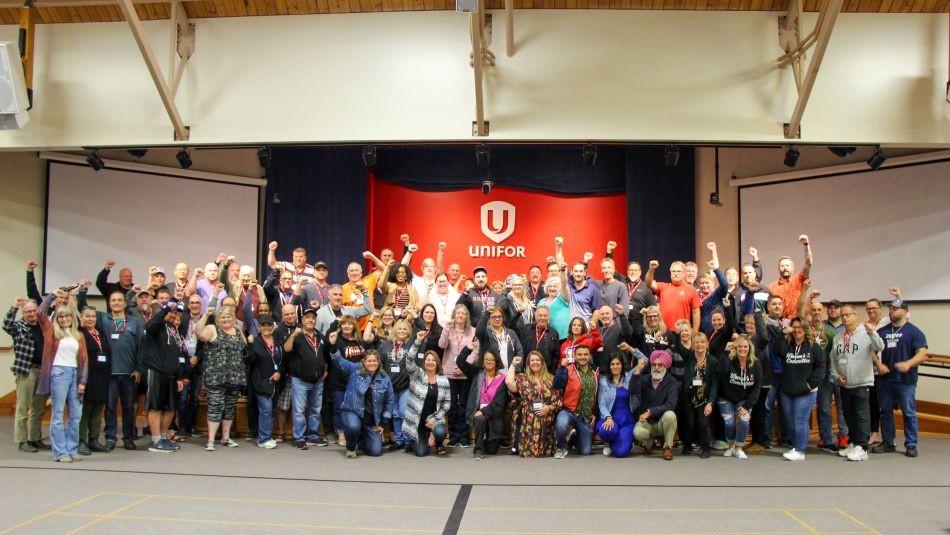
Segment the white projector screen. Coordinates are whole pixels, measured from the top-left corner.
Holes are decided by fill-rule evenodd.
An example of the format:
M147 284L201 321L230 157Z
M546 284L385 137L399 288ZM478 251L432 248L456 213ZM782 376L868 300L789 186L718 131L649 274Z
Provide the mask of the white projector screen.
M899 286L906 300L950 300L950 160L780 183L740 187L740 245L745 260L749 246L757 246L767 283L777 280L777 259L784 254L792 257L798 270L803 262L803 249L796 240L799 234L808 234L815 262L811 272L815 288L822 290L822 300L838 299L845 302L862 302L868 298L889 299L888 287Z
M187 261L192 270L214 260L218 253L223 251L235 256L238 262L257 266L259 187L164 175L109 169L95 171L89 166L49 162L44 281L45 291L75 283L84 278L94 281L107 259L117 261L108 280L117 281L119 268L132 268L134 283L145 285L149 266L165 267L168 282L173 280L174 264ZM93 284L89 295L100 294Z

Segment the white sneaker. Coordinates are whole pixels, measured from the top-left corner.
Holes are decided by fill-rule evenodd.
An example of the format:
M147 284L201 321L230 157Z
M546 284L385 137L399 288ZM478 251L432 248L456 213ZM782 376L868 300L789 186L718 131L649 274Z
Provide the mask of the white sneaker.
M868 457L867 452L859 445L854 446L851 452L847 454L847 459L851 461L867 461Z
M851 454L854 449L854 445L853 444L849 444L846 448L840 449L837 452L839 456L843 457L847 457Z
M783 457L790 461L805 461L805 454L801 453L793 449L783 454Z
M747 459L747 455L743 450L742 448L736 448L735 453L736 458L741 459Z
M272 449L276 448L277 444L276 440L272 439L269 440L263 443L259 443L256 445L260 448L268 449Z
M737 450L733 447L729 447L724 451L723 456L726 457L731 457L735 455L736 451Z
M612 455L612 451L610 447L609 446L605 446L603 449L603 455L608 457Z

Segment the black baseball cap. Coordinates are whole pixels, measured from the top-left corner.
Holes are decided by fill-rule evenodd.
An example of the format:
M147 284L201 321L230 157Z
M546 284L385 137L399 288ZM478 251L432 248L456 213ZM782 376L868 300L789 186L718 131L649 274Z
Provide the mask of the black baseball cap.
M274 318L269 314L264 315L259 318L258 319L258 324L260 325L269 324L273 325L275 323Z
M307 308L302 312L301 316L304 316L310 314L316 315L317 313L317 309L311 308Z
M481 272L485 273L487 276L487 269L483 266L476 266L473 270L473 276L478 273Z

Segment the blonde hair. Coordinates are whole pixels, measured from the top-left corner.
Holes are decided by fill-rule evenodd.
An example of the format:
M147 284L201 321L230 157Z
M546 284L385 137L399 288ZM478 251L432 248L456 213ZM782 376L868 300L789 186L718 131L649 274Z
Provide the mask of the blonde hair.
M525 374L530 381L534 383L540 380L545 384L550 386L553 380L553 376L549 372L543 354L536 350L529 352L525 360ZM536 356L540 361L541 365L539 374L534 374L530 366L530 360L532 356Z
M412 327L410 323L407 319L403 318L395 321L395 322L390 332L389 340L392 342L397 342L397 331L399 326L401 325L405 326L407 333L406 337L406 341L410 340L412 336Z
M221 319L226 316L230 316L234 320L238 319L236 318L235 309L232 307L223 307L217 314L215 318L215 324L218 329L222 328L221 327Z
M749 353L748 362L750 365L755 363L757 359L755 356L755 347L750 337L745 334L739 334L736 339L731 343L733 344L729 354L730 360L735 360L737 357L737 352L736 348L741 341L747 342L749 346Z
M662 335L662 334L666 334L667 330L658 306L654 305L654 306L647 307L643 314L643 327L644 331L649 331L650 328L647 323L647 316L655 313L658 317L658 323L657 332Z
M77 340L81 338L78 328L78 316L75 308L72 304L72 298L70 298L70 304L57 309L54 315L53 328L54 334L57 339L62 339L67 337L71 337ZM71 318L71 323L68 329L64 329L59 323L59 318L63 316L67 316Z

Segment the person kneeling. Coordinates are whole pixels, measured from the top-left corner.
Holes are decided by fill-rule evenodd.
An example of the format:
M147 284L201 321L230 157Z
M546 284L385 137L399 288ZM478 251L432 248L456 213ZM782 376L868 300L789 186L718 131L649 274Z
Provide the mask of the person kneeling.
M341 409L345 437L347 458L357 458L357 447L370 456L380 456L383 448L382 430L391 420L394 407L394 394L390 378L380 364L380 357L376 351L369 350L358 365L341 358L339 352L332 353L332 361L347 379L347 384ZM335 343L336 333L329 333L330 344Z
M643 445L648 456L652 452L654 437L663 437L663 460L673 460L672 447L677 427L677 418L675 412L678 396L679 383L668 373L672 363L672 356L665 351L657 350L650 355L651 374L639 376L636 381L631 381L631 394L640 394L641 399L640 410L634 430L634 438Z
M553 388L562 391L562 408L558 411L555 424L558 449L555 454L556 459L566 458L570 445L569 429L573 428L576 432L576 443L577 453L588 456L591 452L593 429L596 418L594 411L597 400L597 386L599 374L590 364L591 352L590 347L579 345L574 348L573 360L569 357L562 359L561 366L556 372L553 382Z
M638 396L630 394L630 382L639 380L639 376L645 366L646 358L639 360L637 367L631 370L624 370L624 356L616 353L611 356L608 365L610 375L601 375L599 380L598 399L599 412L601 417L597 425L597 432L604 444L603 455L623 458L629 454L633 445L633 431L636 420L632 414L639 404Z

